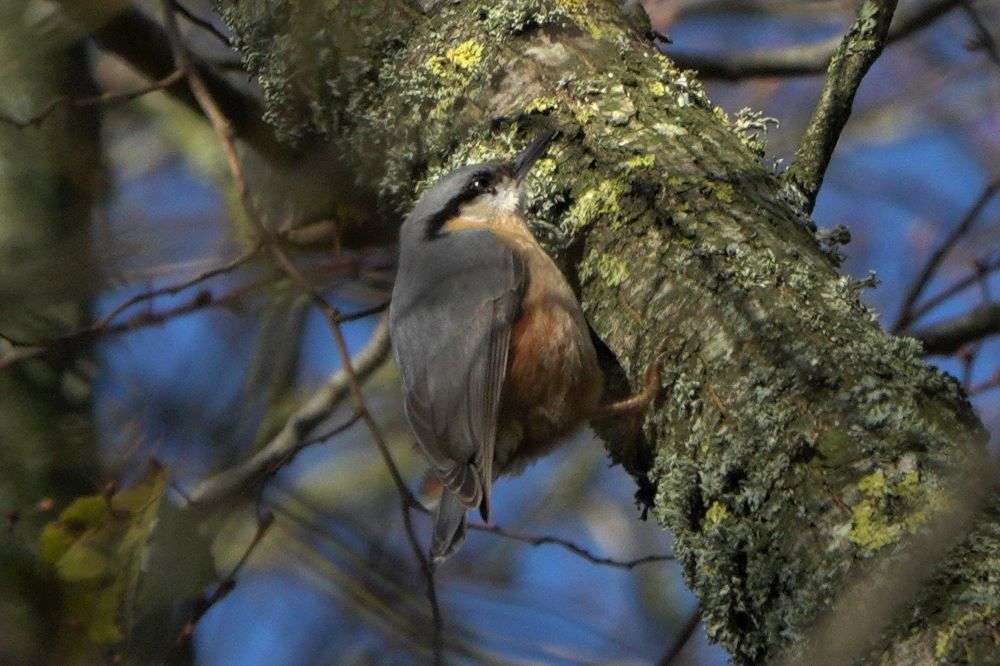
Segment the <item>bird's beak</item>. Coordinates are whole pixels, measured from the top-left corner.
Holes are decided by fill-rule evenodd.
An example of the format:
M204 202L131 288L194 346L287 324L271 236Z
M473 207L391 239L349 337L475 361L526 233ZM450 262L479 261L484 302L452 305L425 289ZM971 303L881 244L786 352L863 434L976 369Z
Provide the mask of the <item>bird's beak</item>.
M538 136L521 152L511 161L511 170L516 182L519 184L528 173L533 165L544 152L548 146L559 134L558 130L550 130Z

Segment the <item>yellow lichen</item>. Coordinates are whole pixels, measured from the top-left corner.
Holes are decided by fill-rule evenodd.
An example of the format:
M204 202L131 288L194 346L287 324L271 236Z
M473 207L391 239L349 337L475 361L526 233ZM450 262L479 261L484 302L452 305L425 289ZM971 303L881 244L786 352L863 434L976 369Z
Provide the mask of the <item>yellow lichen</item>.
M650 169L654 167L656 162L655 155L651 154L646 154L629 159L625 164L627 171L636 171Z
M546 113L559 107L556 99L551 97L536 97L528 102L524 109L526 113Z
M855 505L852 509L852 526L848 536L849 540L866 550L875 551L898 540L901 529L899 525L889 524L883 516L879 514L874 505L867 499Z
M653 80L647 84L647 92L651 97L658 98L665 96L667 94L668 90L665 84L660 81Z
M586 256L579 269L579 277L584 283L595 277L600 278L608 287L615 288L626 282L629 278L629 270L628 265L622 258L593 250Z
M734 189L732 185L728 183L716 183L714 190L717 198L724 203L729 204L733 202L734 198Z
M445 79L453 79L458 78L461 72L469 72L481 62L484 48L479 42L469 39L449 49L442 55L434 55L429 57L425 63L425 67L438 78Z
M724 505L718 501L714 501L705 513L705 525L714 527L718 525L726 519L729 515L728 511Z
M592 9L586 0L557 0L558 4L574 22L594 39L599 40L605 37L621 35L623 31L617 26L609 22L599 22L594 19Z
M570 231L576 231L587 227L603 215L610 216L612 229L619 227L621 223L620 216L620 200L627 190L627 185L619 179L606 179L580 196L567 213L566 223Z
M483 49L483 45L474 40L470 39L461 43L447 51L445 55L446 59L460 69L470 70L476 66L482 59Z
M886 480L885 475L882 469L879 469L874 472L861 478L857 485L859 490L866 496L872 498L878 498L883 496L886 491Z
M557 165L556 161L551 158L542 158L535 162L535 163L531 170L532 175L536 177L544 177L552 175L556 171Z

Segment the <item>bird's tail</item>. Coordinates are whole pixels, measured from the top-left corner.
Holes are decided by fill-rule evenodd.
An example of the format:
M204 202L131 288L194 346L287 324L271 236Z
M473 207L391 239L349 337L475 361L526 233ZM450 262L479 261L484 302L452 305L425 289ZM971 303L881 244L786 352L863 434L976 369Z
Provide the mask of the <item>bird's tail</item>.
M462 503L457 494L444 487L436 512L430 553L432 560L436 563L443 561L453 554L464 542L466 533L466 515L467 507Z

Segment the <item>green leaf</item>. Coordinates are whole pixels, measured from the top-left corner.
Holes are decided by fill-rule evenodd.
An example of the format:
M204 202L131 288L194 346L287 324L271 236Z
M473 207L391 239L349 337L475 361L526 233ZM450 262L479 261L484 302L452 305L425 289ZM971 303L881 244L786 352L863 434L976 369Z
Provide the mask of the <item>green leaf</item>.
M59 560L56 565L57 573L62 580L69 582L78 582L98 579L106 575L109 571L111 564L108 557L98 550L80 541L76 541Z
M62 588L68 616L91 642L102 645L116 643L123 640L132 624L132 612L143 569L145 550L155 528L166 483L166 476L160 467L151 467L144 477L135 484L112 495L97 494L78 498L63 510L58 519L43 527L39 542L39 558L51 568Z

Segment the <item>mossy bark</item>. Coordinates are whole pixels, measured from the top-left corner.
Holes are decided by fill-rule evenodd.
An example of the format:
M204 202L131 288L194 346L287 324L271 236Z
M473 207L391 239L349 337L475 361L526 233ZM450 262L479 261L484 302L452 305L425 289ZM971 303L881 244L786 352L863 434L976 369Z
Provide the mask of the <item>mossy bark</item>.
M907 535L921 529L942 499L944 478L961 453L982 444L983 432L957 382L922 363L917 342L886 335L858 298L865 285L837 274L835 253L820 248L808 217L782 196L779 178L762 165L760 140L710 104L692 73L678 71L644 39L645 25L620 14L616 3L603 0L508 0L444 2L426 16L402 0L302 3L260 0L220 5L237 36L241 52L266 92L270 119L286 138L324 136L354 181L337 183L332 210L350 239L380 238L393 229L416 192L438 174L464 162L511 155L542 127L559 126L564 136L536 168L530 185L537 230L578 286L591 325L637 386L658 349L665 363L664 397L645 424L649 451L610 449L641 482L656 518L672 531L688 583L701 599L709 636L723 644L737 663L760 662L800 638L844 585L887 558ZM879 652L887 663L930 663L993 650L1000 616L1000 524L992 513L946 564L921 602L925 610L895 624Z
M45 360L32 360L0 373L0 511L8 514L12 524L0 537L0 663L68 663L95 656L84 642L64 631L76 620L61 598L57 582L37 565L38 529L54 514L37 506L45 498L57 512L73 497L92 491L97 480L95 439L92 430L89 380L81 371L87 348L68 349ZM58 109L37 127L19 128L0 123L0 331L14 338L28 341L55 337L80 327L87 319L91 285L90 220L104 177L99 147L99 111ZM31 117L59 96L82 96L94 93L84 46L55 47L35 29L45 25L45 16L29 11L28 2L5 2L0 17L0 111L12 117Z

